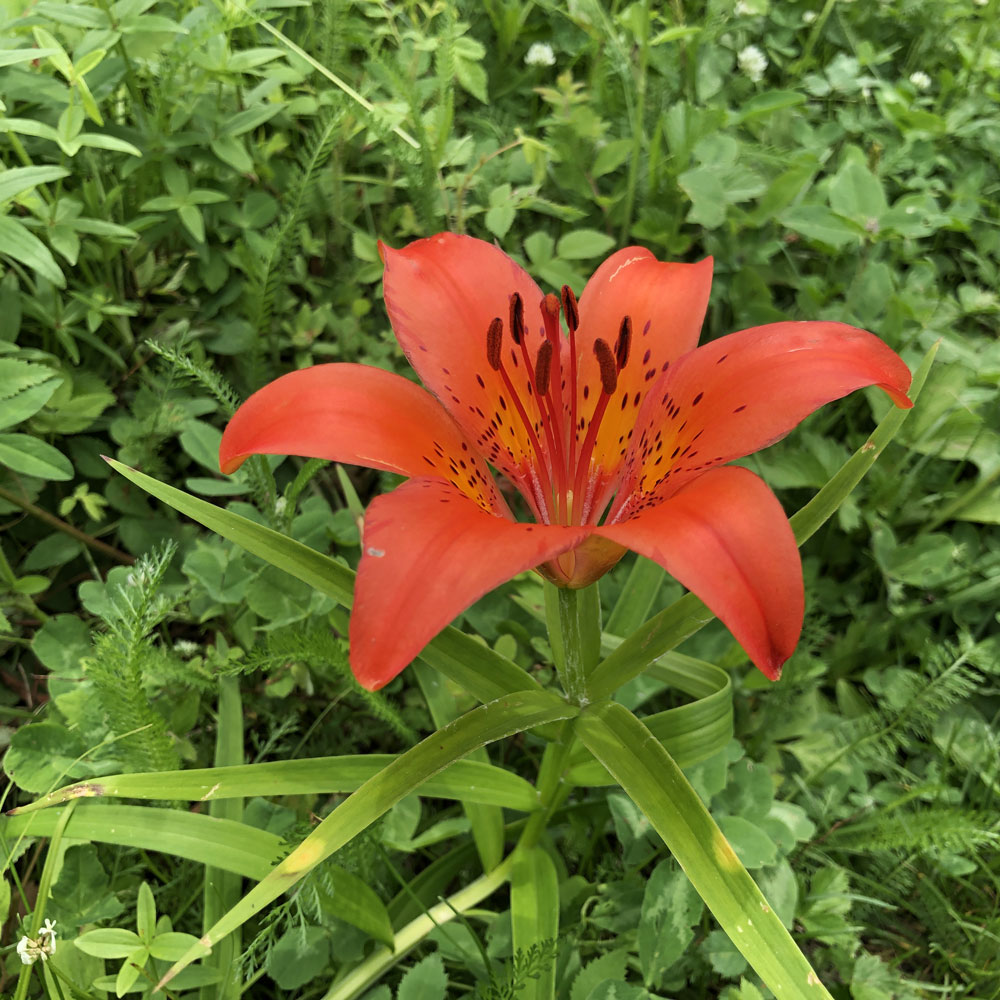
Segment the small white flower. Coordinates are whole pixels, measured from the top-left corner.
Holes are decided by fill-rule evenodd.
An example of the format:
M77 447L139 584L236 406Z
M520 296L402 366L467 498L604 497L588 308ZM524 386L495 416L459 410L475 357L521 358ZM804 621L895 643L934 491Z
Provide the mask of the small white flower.
M929 75L922 71L914 71L909 78L909 82L915 87L920 90L926 90L931 86L932 81Z
M753 9L743 0L737 0L734 9L735 14L739 16L749 16L753 15Z
M279 515L283 514L287 506L287 498L283 496L276 498L275 505L275 513Z
M190 640L183 639L179 639L174 642L173 647L174 652L180 656L186 658L191 656L198 652L200 648L198 644Z
M30 938L26 935L21 938L16 947L16 952L24 965L31 965L40 958L44 962L56 952L56 932L54 920L46 919L43 927L39 929L37 938Z
M812 10L806 10L801 17L804 24L809 25L815 22L818 16L817 12Z
M870 87L866 85L861 87L861 91L863 99L867 101L871 98L872 92Z
M749 45L740 51L737 57L739 68L754 84L761 81L768 64L768 60L762 51L756 45Z
M556 61L554 51L551 45L547 43L535 42L530 46L525 58L525 63L529 66L550 66L554 65Z

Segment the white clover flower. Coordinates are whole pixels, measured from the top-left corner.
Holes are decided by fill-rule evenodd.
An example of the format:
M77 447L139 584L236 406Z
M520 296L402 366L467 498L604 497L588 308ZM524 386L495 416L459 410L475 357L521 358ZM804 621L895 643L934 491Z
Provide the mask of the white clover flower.
M21 938L16 947L16 952L24 965L31 965L40 958L44 962L56 952L56 938L57 934L54 920L46 919L43 927L39 929L37 938L30 938L26 935Z
M274 507L275 513L279 515L283 514L287 506L287 498L283 496L276 498Z
M915 87L920 90L927 90L931 85L932 81L929 75L922 71L914 71L909 78L909 82Z
M535 42L530 46L525 58L525 63L529 66L551 66L555 64L556 60L553 48L549 43Z
M180 656L186 658L191 656L198 652L200 648L198 644L190 640L183 639L179 639L174 642L173 647L174 652Z
M753 15L753 9L743 0L737 0L734 9L734 13L739 16L749 16Z
M768 60L762 51L756 45L749 45L739 52L737 58L739 69L754 83L760 82L768 65Z
M818 16L817 12L812 10L806 10L801 17L804 24L809 25L815 22Z

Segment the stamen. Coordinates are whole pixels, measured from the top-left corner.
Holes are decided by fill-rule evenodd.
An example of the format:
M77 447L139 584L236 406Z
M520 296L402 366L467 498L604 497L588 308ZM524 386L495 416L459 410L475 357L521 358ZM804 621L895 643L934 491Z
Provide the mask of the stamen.
M493 370L498 371L501 365L502 332L503 328L502 321L499 317L495 317L491 322L487 334L487 360Z
M617 378L618 370L615 359L608 344L602 338L594 341L593 350L599 364L603 392L609 396L615 393L617 386Z
M627 314L623 319L621 325L615 348L615 354L618 373L626 366L629 357L632 334L632 323L630 318Z
M544 340L539 348L535 365L535 383L538 397L543 397L548 393L551 370L551 364L553 352L553 346L550 340Z
M568 285L563 285L561 291L562 305L568 328L571 333L575 333L579 325L579 312L576 298L572 290Z
M516 345L520 345L525 333L523 301L519 293L515 292L510 298L510 309L509 322L512 338Z

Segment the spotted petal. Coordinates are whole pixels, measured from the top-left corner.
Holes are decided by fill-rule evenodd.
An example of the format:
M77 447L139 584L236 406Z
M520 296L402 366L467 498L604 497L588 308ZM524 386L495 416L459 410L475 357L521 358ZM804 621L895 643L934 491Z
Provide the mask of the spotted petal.
M365 519L362 559L358 571L350 630L352 670L361 684L370 689L380 688L398 674L437 632L492 588L575 547L589 534L586 528L517 523L488 513L447 483L433 479L412 479L372 502Z
M232 473L252 454L287 454L333 460L413 476L437 475L452 482L483 505L498 512L507 510L486 464L475 454L462 432L428 392L400 376L371 367L352 364L325 364L292 372L263 387L242 405L225 429L220 448L220 467L224 473Z
M636 246L620 250L604 261L587 283L579 304L580 327L576 337L578 366L577 409L577 437L586 432L579 430L579 416L589 423L598 404L601 387L600 367L592 347L596 339L603 339L614 351L625 315L629 317L632 332L627 361L618 374L616 394L609 401L595 441L591 466L602 482L613 484L628 449L636 416L647 393L670 363L696 347L706 312L712 279L712 258L694 264L659 262L650 251ZM598 510L604 505L599 501L594 505Z
M525 470L537 461L537 449L521 419L517 417L511 393L487 360L487 332L494 317L502 319L506 328L503 351L503 362L532 427L539 419L521 351L514 346L509 330L510 298L515 293L521 294L527 328L526 347L532 360L543 338L542 292L522 268L490 243L456 234L444 233L415 242L398 251L383 245L385 303L395 335L412 366L479 450L512 480L522 485L529 477Z
M754 473L739 467L725 467L703 474L670 498L624 522L595 529L597 533L654 560L701 599L724 622L752 660L768 677L775 680L798 640L803 619L804 596L801 566L795 539L781 505L767 486Z
M761 449L779 439L820 406L860 388L875 385L885 390L899 407L912 406L906 395L912 375L892 349L870 333L835 322L785 322L749 329L723 337L682 356L657 383L643 405L635 430L617 510L612 510L612 519L634 512L651 496L666 496L707 469Z

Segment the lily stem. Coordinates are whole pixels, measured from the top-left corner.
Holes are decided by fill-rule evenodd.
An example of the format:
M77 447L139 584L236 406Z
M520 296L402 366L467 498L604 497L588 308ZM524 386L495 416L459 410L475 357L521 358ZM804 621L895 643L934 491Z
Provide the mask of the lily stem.
M587 677L600 660L601 614L598 586L594 584L582 589L559 588L546 581L545 589L546 617L554 662L567 699L573 704L584 705L589 701L586 692Z
M384 972L403 957L437 927L474 908L508 880L512 869L514 855L511 854L497 867L453 895L445 899L412 921L395 934L393 949L382 946L329 989L322 1000L351 1000L365 991Z

